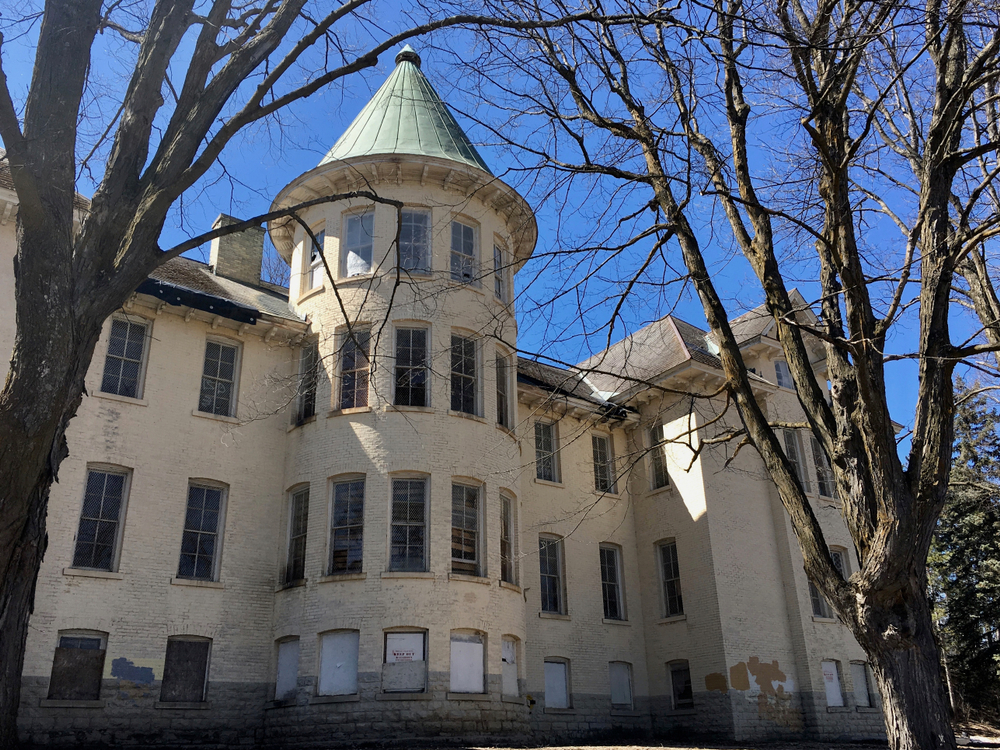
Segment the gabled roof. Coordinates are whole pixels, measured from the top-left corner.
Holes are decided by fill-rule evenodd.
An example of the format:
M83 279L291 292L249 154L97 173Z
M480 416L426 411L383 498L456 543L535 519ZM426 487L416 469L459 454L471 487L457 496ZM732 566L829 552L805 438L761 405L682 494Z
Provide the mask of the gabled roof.
M560 368L533 360L518 357L517 366L517 374L518 382L539 386L543 389L578 398L598 404L606 404L605 400L599 397L595 390L583 377L580 373Z
M364 155L389 154L403 154L444 158L471 166L492 174L488 167L433 87L421 71L419 56L407 45L396 57L396 68L335 144L321 161L320 165Z

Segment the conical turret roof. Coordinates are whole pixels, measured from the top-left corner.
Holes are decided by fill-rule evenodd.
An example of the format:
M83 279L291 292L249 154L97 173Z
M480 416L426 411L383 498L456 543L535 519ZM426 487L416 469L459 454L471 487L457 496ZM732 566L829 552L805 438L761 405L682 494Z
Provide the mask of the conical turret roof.
M492 173L433 87L421 71L419 55L408 44L396 57L396 68L322 160L319 165L365 155L388 154L405 154L450 159Z

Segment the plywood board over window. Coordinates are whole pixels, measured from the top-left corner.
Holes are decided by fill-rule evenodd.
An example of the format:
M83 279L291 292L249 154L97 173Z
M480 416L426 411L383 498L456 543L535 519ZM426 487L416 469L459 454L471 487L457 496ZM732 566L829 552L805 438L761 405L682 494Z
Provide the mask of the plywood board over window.
M544 666L545 698L545 707L558 709L563 708L569 708L568 671L568 663L561 661L545 661Z
M211 639L170 638L167 643L160 698L160 702L200 702L205 700Z
M319 695L352 695L358 692L359 631L337 631L320 635L320 669L318 691Z
M517 658L517 641L511 637L504 637L502 641L502 694L508 696L519 696Z
M425 632L394 632L386 634L385 649L385 661L383 665L382 688L384 692L423 692L426 688L427 673L425 655Z
M484 637L477 633L470 633L452 632L451 637L450 691L456 693L485 693Z
M48 698L52 700L99 700L101 683L106 653L104 634L88 634L67 633L60 635L59 643L55 651L49 685Z
M274 699L280 701L293 699L297 691L297 684L300 650L299 638L279 642L277 653L277 670Z

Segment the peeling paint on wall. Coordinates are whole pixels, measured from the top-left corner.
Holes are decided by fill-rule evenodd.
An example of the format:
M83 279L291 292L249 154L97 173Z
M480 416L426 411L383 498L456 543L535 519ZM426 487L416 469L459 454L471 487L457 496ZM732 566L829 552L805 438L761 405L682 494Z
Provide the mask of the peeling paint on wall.
M154 673L152 667L148 666L138 666L123 656L112 660L111 677L130 681L139 684L151 684L154 680Z
M755 656L744 662L740 662L730 667L730 684L733 690L744 691L748 702L753 702L757 704L759 716L791 729L802 729L803 721L800 711L792 707L792 696L794 689L794 680L783 672L775 659L768 663ZM748 677L752 675L754 680L752 685ZM715 675L710 675L705 679L708 687L708 678Z
M728 691L728 686L726 678L723 673L713 673L706 675L705 680L706 689L710 691L717 691L726 694Z

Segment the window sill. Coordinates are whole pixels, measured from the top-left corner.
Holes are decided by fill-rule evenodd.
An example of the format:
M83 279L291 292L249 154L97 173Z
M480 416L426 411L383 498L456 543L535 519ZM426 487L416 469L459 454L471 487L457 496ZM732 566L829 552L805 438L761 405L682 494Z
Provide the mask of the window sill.
M198 417L204 419L231 424L240 424L240 420L238 418L226 415L219 415L200 411L196 409L192 411L192 416Z
M275 593L296 588L304 587L307 583L306 579L299 579L278 585L275 589Z
M435 579L435 573L428 571L383 571L380 576L383 579Z
M289 699L282 699L280 700L275 700L267 701L264 705L264 710L270 710L275 709L295 706L296 704L295 700Z
M448 692L446 695L446 700L455 701L489 701L493 698L487 693L462 693Z
M630 626L631 624L628 620L624 619L614 619L602 618L602 623L609 625L626 626Z
M386 411L390 412L411 413L434 413L434 408L430 406L391 405L386 407Z
M360 695L357 693L354 694L344 695L319 695L311 697L309 700L309 705L320 704L332 704L339 703L356 702L360 701Z
M543 619L548 619L569 621L572 618L567 614L539 611L538 616Z
M325 286L322 284L311 289L300 295L296 303L296 304L300 304L305 301L319 295L325 291Z
M658 619L655 624L669 624L677 622L686 621L688 615L684 614L679 615Z
M616 499L620 497L620 493L617 491L603 491L595 489L592 493L597 497L607 497Z
M820 623L836 624L840 622L838 618L823 617L814 615L811 618L813 622Z
M211 702L204 701L200 702L174 702L156 701L154 705L155 709L176 710L209 710L212 706Z
M92 394L93 396L104 399L118 402L132 404L145 407L148 406L148 400L139 398L127 397L116 394L101 392L99 391Z
M505 589L512 591L518 594L523 594L522 588L520 586L504 581L499 581L499 587Z
M672 716L676 717L681 716L692 716L698 713L696 709L692 708L684 708L682 709L677 709L664 712L664 716Z
M662 487L657 488L648 490L646 494L647 497L654 497L660 495L665 494L673 490L673 486L669 484Z
M169 580L171 585L213 589L225 589L225 584L221 581L210 581L173 577Z
M554 708L544 707L544 714L576 714L577 712L575 708Z
M847 713L851 711L850 707L844 706L827 706L827 713Z
M610 712L610 716L631 717L639 717L643 715L642 713L631 708L615 708L613 707Z
M296 421L287 428L286 432L289 433L306 425L316 422L316 414L300 421Z
M341 582L346 581L365 580L367 576L367 572L359 572L357 573L345 573L333 574L322 576L317 579L317 583Z
M456 411L449 409L447 413L448 415L486 424L486 419L478 415L469 413Z
M115 572L67 567L62 570L64 576L86 577L91 578L114 580L123 580L124 574L119 572Z
M39 707L46 708L81 709L101 709L105 707L105 699L89 700L68 700L42 699L38 703Z
M500 432L516 440L516 435L513 430L502 425L496 423L496 429Z
M500 702L514 704L525 705L525 698L523 697L517 696L501 695Z
M561 481L547 480L536 477L532 481L536 484L544 486L563 488L565 486Z
M327 416L329 418L341 416L345 416L369 413L372 411L371 407L355 407L353 408L331 410Z
M411 693L401 692L399 693L380 693L376 694L376 701L429 701L433 699L433 696L427 692Z
M873 714L881 714L881 709L877 707L867 706L856 706L855 708L856 712L860 713Z
M456 573L449 573L448 578L449 581L455 581L466 582L490 586L493 582L488 577L478 576L474 576L466 574Z

